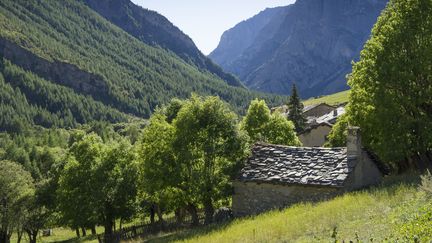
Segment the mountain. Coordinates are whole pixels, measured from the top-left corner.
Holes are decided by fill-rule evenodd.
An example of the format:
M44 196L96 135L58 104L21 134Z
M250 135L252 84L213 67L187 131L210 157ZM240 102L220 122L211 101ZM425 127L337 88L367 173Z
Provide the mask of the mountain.
M154 11L148 10L136 5L129 0L83 0L86 4L105 18L125 31L148 45L157 46L170 50L187 62L196 66L200 69L205 70L216 75L220 78L224 80L230 85L242 87L242 83L236 77L231 74L225 73L220 67L215 64L198 49L190 38L179 29L171 23L168 19Z
M358 59L360 52L370 35L371 30L381 12L385 7L388 0L299 0L294 4L284 7L268 9L249 19L240 23L223 34L219 45L209 56L226 70L235 74L251 89L281 94L290 94L292 83L296 84L303 98L334 93L348 88L346 82L346 75L351 72L351 62Z
M242 87L230 86L221 78L182 59L173 52L157 46L149 45L134 37L99 15L80 0L1 0L0 5L0 101L0 130L14 130L27 124L48 127L71 127L97 120L112 122L120 122L135 118L148 118L154 109L175 97L186 98L193 92L202 95L218 95L237 111L243 111L252 99L259 97L266 98L271 105L283 102L283 97L252 92Z

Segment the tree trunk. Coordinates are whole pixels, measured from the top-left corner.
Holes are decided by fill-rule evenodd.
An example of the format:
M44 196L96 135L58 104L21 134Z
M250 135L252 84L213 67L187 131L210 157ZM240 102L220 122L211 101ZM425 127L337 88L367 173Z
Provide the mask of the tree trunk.
M8 232L2 230L1 232L0 230L0 242L10 243L10 234L9 236Z
M175 212L176 220L177 224L182 224L184 220L184 209L182 208L177 208Z
M150 208L150 220L151 224L154 224L155 220L155 206L153 203Z
M85 227L83 227L81 228L82 232L82 236L85 237L86 235L86 231Z
M77 238L80 238L80 233L79 228L76 228L75 230Z
M156 205L156 211L158 218L158 222L161 223L164 221L163 218L163 216L161 208L160 209L159 205Z
M431 151L427 151L426 154L426 155L428 159L428 165L427 163L428 170L431 170L432 168L432 156Z
M188 204L187 209L191 216L192 220L192 226L197 226L199 225L199 221L198 214L196 206L192 204Z
M205 224L207 225L212 223L213 221L214 208L212 202L211 198L209 198L204 200L205 219Z
M36 243L37 241L38 230L26 230L29 238L29 243Z
M105 221L104 226L104 230L105 230L104 234L107 235L111 235L113 232L113 221L109 216Z
M22 239L23 234L23 230L21 229L22 230L18 230L17 233L17 243L20 243Z
M91 233L92 235L96 235L97 234L96 229L95 225L94 227L93 225L91 228Z

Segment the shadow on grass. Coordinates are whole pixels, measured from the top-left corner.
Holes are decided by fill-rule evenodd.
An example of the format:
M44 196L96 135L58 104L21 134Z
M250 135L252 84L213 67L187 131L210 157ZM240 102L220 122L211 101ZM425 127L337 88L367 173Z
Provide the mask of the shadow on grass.
M93 241L98 239L98 236L96 235L89 235L87 236L78 238L78 237L73 238L65 240L60 241L56 241L56 242L61 243L80 243L82 242Z
M185 229L180 231L164 234L166 235L156 235L150 236L146 238L141 239L142 242L153 243L159 243L170 242L180 240L185 240L201 236L212 233L218 231L226 229L232 222L227 223L219 224L214 224L206 226L200 226L193 228Z

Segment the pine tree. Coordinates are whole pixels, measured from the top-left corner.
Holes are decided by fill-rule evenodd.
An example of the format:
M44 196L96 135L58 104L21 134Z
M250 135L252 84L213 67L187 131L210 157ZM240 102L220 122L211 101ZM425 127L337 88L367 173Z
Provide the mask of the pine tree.
M306 126L306 118L304 117L303 110L304 107L298 94L298 92L295 84L293 84L290 99L288 105L289 111L288 118L294 123L297 134L298 133L304 130Z

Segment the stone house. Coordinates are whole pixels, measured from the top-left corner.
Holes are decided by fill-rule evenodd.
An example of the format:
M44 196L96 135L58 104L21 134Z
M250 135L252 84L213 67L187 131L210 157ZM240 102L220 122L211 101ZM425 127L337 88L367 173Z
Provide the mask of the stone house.
M333 111L333 110L337 108L335 107L325 103L320 103L320 104L305 106L303 110L303 115L304 113L305 117L320 117Z
M385 171L378 161L362 147L358 128L350 128L348 132L348 140L347 147L337 148L295 147L266 144L256 144L252 151L252 155L247 160L237 179L233 182L234 190L232 201L233 212L235 216L254 215L269 210L283 208L296 203L306 201L318 201L330 198L343 193L380 183Z
M331 130L333 125L334 125L339 117L345 113L345 107L341 106L336 108L328 113L316 118L317 117L308 117L308 128L298 134L300 140L305 147L320 147L324 145L327 140L327 137Z
M333 125L329 123L325 122L322 123L313 125L309 127L302 132L298 134L298 137L302 144L306 147L322 147L325 143L327 141L327 137L331 130Z

